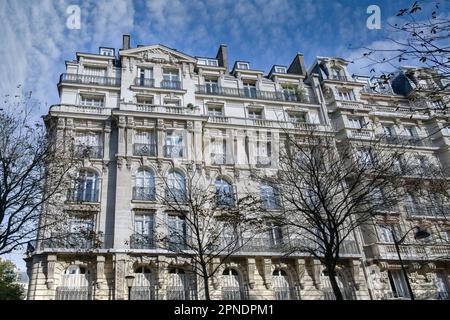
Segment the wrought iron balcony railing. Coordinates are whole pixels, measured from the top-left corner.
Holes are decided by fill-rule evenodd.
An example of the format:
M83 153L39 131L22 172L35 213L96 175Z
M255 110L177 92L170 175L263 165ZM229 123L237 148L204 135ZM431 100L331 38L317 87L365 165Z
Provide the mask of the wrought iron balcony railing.
M158 288L157 284L152 286L133 286L131 289L130 294L130 300L158 300Z
M449 216L450 212L450 207L448 206L438 205L434 206L418 204L412 205L413 204L409 204L405 206L407 212L409 216L414 217L425 217L432 218L430 217L441 218L445 218Z
M174 188L167 188L166 191L166 200L170 202L186 203L186 192L185 190L173 187Z
M109 86L120 87L121 78L116 78L99 76L85 75L79 74L63 73L60 77L60 83L74 83L94 85Z
M156 248L156 244L155 240L154 235L150 235L132 234L130 238L130 248L133 249L154 249Z
M433 146L433 142L429 138L421 137L414 137L406 135L395 135L389 136L382 134L377 134L376 137L378 139L382 142L388 144L404 145L425 146Z
M226 164L226 155L224 154L212 153L211 156L211 160L212 164L220 165L222 164Z
M297 295L294 289L295 288L274 288L274 294L275 300L297 300Z
M172 158L183 158L183 154L184 148L182 145L165 145L164 148L165 153L165 157Z
M170 89L175 89L180 90L181 88L181 82L177 80L162 80L161 83L161 88Z
M133 146L133 155L140 156L155 156L156 152L156 144L150 144L134 143Z
M145 87L153 88L155 85L154 79L148 78L141 78L137 77L139 78L135 78L134 85L138 86Z
M166 287L166 299L169 300L197 300L197 291L196 289L182 286L174 286L170 285Z
M257 161L256 165L259 167L267 167L271 165L271 157L269 156L257 156Z
M42 248L61 249L89 249L94 248L94 238L93 240L94 234L87 232L82 234L78 233L73 233L56 236L52 238L43 240L42 243Z
M87 145L76 145L74 151L76 157L83 158L90 158L99 159L103 158L103 146Z
M274 92L268 91L263 91L255 89L244 89L221 87L215 87L212 91L211 87L203 85L197 85L196 90L196 94L216 95L225 96L247 98L264 100L281 101L296 102L313 104L317 104L317 99L314 97L301 94L297 94L285 92L275 91Z
M155 187L133 187L133 200L150 201L155 201L156 199L156 192Z
M222 299L225 300L248 300L248 292L242 287L234 287L224 286L226 287L222 287L221 292L222 290Z
M99 202L99 190L76 188L78 189L69 189L68 194L67 200L73 202L87 202L94 203Z
M75 287L77 288L58 286L56 290L55 300L90 300L91 298L91 294L90 290L88 286L84 287Z

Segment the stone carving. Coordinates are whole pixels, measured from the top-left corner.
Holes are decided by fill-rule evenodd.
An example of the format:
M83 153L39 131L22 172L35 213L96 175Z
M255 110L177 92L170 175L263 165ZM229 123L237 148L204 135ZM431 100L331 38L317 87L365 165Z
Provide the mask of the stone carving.
M255 259L253 258L249 258L248 257L247 262L248 281L248 282L250 289L253 289L255 284L254 276L256 265Z
M47 287L49 290L53 289L54 281L54 276L55 266L57 258L56 255L49 255L47 258L47 282L46 280Z
M304 287L303 278L306 270L305 261L304 259L296 259L295 262L295 270L297 274L297 279L300 289L302 289L303 291Z
M360 282L359 284L360 278L360 261L358 260L353 260L350 267L352 268L350 269L352 277L354 284L355 289L358 290L360 289Z
M264 278L264 284L266 288L267 289L271 289L272 283L272 266L271 259L263 259Z
M321 281L322 265L320 261L316 259L315 258L312 262L312 276L314 285L319 291L321 288Z
M97 271L96 269L97 275L96 284L98 289L102 289L102 287L104 280L105 277L104 272L105 257L103 256L97 256Z

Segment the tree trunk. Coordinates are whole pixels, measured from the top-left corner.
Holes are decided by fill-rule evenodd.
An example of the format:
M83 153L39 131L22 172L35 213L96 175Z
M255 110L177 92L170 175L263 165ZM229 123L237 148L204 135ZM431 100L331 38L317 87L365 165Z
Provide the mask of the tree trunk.
M208 276L207 267L206 265L202 265L203 280L204 286L205 296L205 300L210 300L209 285L209 280Z
M331 287L332 285L333 292L335 296L336 300L344 300L341 290L339 287L338 282L337 284L336 274L335 270L331 270L327 268L328 270L328 274L330 281Z

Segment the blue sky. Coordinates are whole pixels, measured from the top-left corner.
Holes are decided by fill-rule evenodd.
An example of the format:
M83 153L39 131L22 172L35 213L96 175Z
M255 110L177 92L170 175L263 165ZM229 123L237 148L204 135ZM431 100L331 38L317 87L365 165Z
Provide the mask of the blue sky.
M303 52L308 68L317 56L338 56L351 60L361 55L360 46L371 46L386 47L391 43L386 40L387 23L393 21L398 10L411 4L411 0L382 1L368 0L348 0L344 1L314 0L293 1L285 0L252 0L238 1L216 0L212 1L200 0L166 0L91 0L87 1L73 0L0 0L0 35L2 42L0 49L0 95L12 93L18 84L33 92L34 97L43 103L37 113L46 114L49 105L58 103L57 83L60 75L64 70L64 61L74 59L76 51L97 53L99 46L121 48L122 34L132 34L132 46L160 43L194 56L215 56L219 44L224 43L228 45L230 65L237 59L251 61L252 67L268 71L273 64L289 65L297 52ZM67 7L74 4L79 5L81 10L81 29L72 31L66 27ZM366 27L366 21L369 16L366 12L368 5L378 5L381 10L381 30L371 30ZM353 73L368 73L368 69L360 69L367 64L359 61L350 68ZM446 15L450 15L447 1L447 9L442 10Z

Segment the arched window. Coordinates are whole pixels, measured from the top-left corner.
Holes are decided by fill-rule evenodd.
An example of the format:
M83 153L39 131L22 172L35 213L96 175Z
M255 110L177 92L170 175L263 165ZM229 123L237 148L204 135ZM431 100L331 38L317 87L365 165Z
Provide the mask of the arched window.
M215 181L215 190L217 199L217 203L219 206L223 206L230 207L234 206L234 197L233 186L225 180L222 178L217 178Z
M90 298L90 274L88 269L83 266L75 265L70 265L61 275L59 285L56 289L56 300L86 300Z
M154 201L156 197L155 190L155 179L153 171L146 169L139 169L136 174L135 185L133 195L133 199L138 200Z
M290 282L287 274L284 270L280 269L276 269L273 273L273 287L276 301L277 300L291 300L295 299L295 293L293 289L290 284Z
M222 274L222 298L225 300L246 300L246 295L244 290L240 279L239 274L235 269L231 268L226 268Z
M156 300L155 282L153 274L148 266L139 266L134 270L134 274L135 278L131 291L131 295L130 300Z
M82 170L79 174L77 180L76 178L75 187L74 200L80 202L99 202L99 186L100 184L98 174L93 171L89 170Z
M190 292L190 288L187 275L183 269L177 268L170 268L168 273L168 283L166 291L167 300L189 300L193 298L195 293Z
M260 189L261 195L261 200L263 205L265 209L275 210L280 209L281 205L280 204L280 199L278 190L275 187L268 184L262 184Z
M171 171L170 171L167 177L167 192L166 194L169 201L178 202L184 202L186 199L186 187L185 178L183 174L177 171L173 170Z
M345 278L340 272L336 272L336 280L339 287L342 295L345 300L355 300L355 295L352 287L349 286ZM321 277L322 289L324 296L324 300L336 300L336 298L330 282L329 274L326 270L322 272Z

